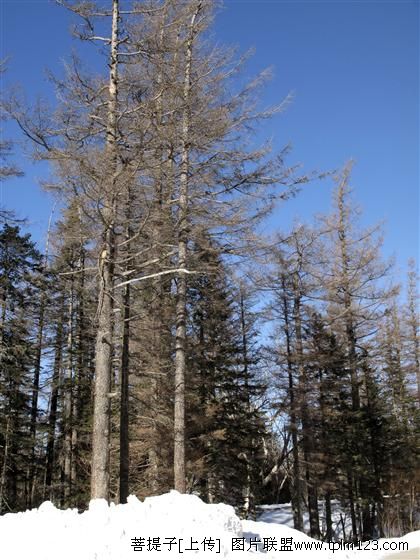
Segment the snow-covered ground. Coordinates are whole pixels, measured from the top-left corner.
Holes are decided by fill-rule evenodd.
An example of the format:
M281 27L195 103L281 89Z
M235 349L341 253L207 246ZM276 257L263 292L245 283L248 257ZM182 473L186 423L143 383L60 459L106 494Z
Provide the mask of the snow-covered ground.
M257 520L269 523L276 523L293 527L293 514L290 502L285 504L264 505L259 507L259 514ZM331 513L333 533L333 540L339 540L343 538L344 542L351 533L352 524L349 512L344 511L343 508L337 500L331 500ZM321 531L324 535L326 532L325 505L321 500L318 504ZM303 513L303 518L304 528L305 532L309 532L309 517L307 513Z
M126 505L109 505L103 500L92 501L88 510L81 514L74 510L58 510L49 502L42 504L40 508L22 513L3 515L0 519L0 558L6 560L101 560L172 559L177 557L202 559L255 560L259 556L265 560L277 560L292 557L297 558L346 559L378 560L382 558L389 560L399 558L420 560L420 531L407 535L400 540L408 543L410 553L402 556L382 549L391 543L395 552L399 540L381 541L368 547L378 546L379 550L357 551L330 550L328 544L319 542L287 526L272 522L241 521L229 505L206 505L198 497L191 495L182 495L174 491L167 494L147 499L142 503L132 495ZM316 550L314 546L322 546L324 550Z

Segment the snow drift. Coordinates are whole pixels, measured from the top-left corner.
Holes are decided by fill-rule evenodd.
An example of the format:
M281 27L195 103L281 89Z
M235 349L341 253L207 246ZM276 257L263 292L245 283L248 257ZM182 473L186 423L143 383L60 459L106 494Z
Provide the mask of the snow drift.
M174 491L168 494L146 499L143 503L131 495L126 505L109 505L103 500L93 500L86 512L79 514L76 509L60 510L47 501L37 509L0 517L0 558L7 560L101 560L171 559L181 557L185 560L196 558L209 560L223 558L230 560L248 560L260 556L266 560L271 560L290 557L301 558L344 559L359 557L363 559L398 558L395 551L356 552L339 550L331 551L326 543L322 551L309 550L304 547L318 542L305 535L286 526L273 523L242 521L236 516L233 507L222 504L205 504L197 496L180 494ZM420 545L420 530L400 540L408 542L412 553L400 558L417 558L414 548ZM289 549L299 542L303 550Z

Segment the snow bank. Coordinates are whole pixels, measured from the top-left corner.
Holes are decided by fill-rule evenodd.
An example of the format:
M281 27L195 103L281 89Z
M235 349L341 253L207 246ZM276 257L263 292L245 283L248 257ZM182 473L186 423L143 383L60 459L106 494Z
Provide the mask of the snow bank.
M194 495L182 495L173 491L168 494L146 499L143 503L131 495L126 505L109 505L103 500L93 500L85 513L78 514L77 510L59 510L47 501L37 509L21 513L3 515L0 519L0 558L6 560L131 560L146 558L167 560L177 558L213 559L248 560L260 557L267 560L291 557L300 558L345 559L359 557L358 553L341 551L287 550L290 543L299 543L303 546L318 542L282 524L242 521L236 516L232 507L223 504L207 505ZM410 535L410 549L420 545L420 532ZM383 556L363 553L360 557L377 559ZM276 549L265 546L275 544Z
M221 539L220 552L216 554L216 541L213 554L210 549L211 541L206 543L205 557L221 558L228 555L232 536L241 536L241 524L232 507L225 505L206 505L197 496L180 494L174 491L168 494L146 499L143 503L131 495L125 505L108 505L105 500L92 500L86 513L78 514L77 510L58 510L51 502L45 502L37 509L15 514L7 514L0 518L0 558L7 560L116 560L147 558L163 559L175 558L181 554L197 558L200 551L182 551L186 547L203 548L203 539ZM148 539L157 539L161 542L160 550L146 550L153 545ZM136 551L132 539L139 539Z

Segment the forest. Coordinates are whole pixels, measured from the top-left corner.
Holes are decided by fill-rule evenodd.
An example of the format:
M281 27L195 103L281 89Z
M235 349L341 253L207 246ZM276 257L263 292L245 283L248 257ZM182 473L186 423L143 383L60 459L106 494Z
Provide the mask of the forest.
M37 507L47 499L59 507L85 509L92 497L125 504L130 493L142 498L176 490L197 495L207 503L230 503L243 518L253 518L259 505L291 502L294 528L304 531L304 517L309 518L309 534L316 539L333 541L333 506L342 510L344 539L350 541L402 535L420 528L420 365L417 264L410 260L403 289L389 260L383 257L381 225L365 226L352 190L352 160L337 170L305 172L290 162L289 146L275 152L267 140L256 145L254 138L284 105L259 110L259 97L270 76L265 71L248 82L239 79L248 58L213 42L210 35L217 3L212 0L77 1L57 0L61 10L70 10L77 21L73 31L82 41L96 44L102 55L103 68L94 72L74 53L67 58L65 78L51 77L56 106L26 105L12 92L2 92L1 119L15 122L30 145L33 159L49 163L53 178L43 187L56 196L58 217L49 224L46 248L40 249L12 208L0 208L0 514ZM278 203L286 205L315 179L335 182L331 212L266 235L264 225ZM22 173L12 154L12 141L1 137L1 181ZM7 73L10 62L5 60L0 71ZM344 530L344 516L350 520L350 530Z

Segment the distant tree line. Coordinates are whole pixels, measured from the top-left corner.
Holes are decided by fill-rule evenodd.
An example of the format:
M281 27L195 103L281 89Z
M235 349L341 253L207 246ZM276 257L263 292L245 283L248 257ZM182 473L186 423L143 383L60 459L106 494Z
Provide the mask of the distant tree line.
M391 266L381 260L379 228L362 229L358 224L359 211L352 201L350 184L351 162L337 174L332 213L309 225L299 225L268 240L257 233L278 200L288 199L312 178L286 163L287 149L273 155L268 145L254 147L257 127L282 107L258 111L258 96L267 76L265 72L239 90L237 77L243 63L230 50L212 45L208 35L215 7L212 0L128 2L110 0L106 9L93 2L57 2L80 18L74 32L83 40L102 43L104 73L93 74L75 55L66 67L67 77L53 80L58 95L55 109L39 106L29 110L12 97L2 101L3 115L14 119L35 147L35 157L50 162L55 178L47 185L59 196L61 216L50 230L44 255L4 209L0 214L0 512L19 511L49 499L62 507L86 507L91 497L125 503L130 492L142 497L169 491L194 492L210 503L222 501L234 505L242 516L254 515L258 504L291 500L295 527L303 531L303 518L308 513L312 537L334 539L332 504L338 501L352 522L344 538L351 540L402 534L419 527L419 433L420 371L416 268L410 265L405 302L390 278ZM5 162L1 172L2 179L20 172ZM11 147L5 141L0 145L2 160Z

